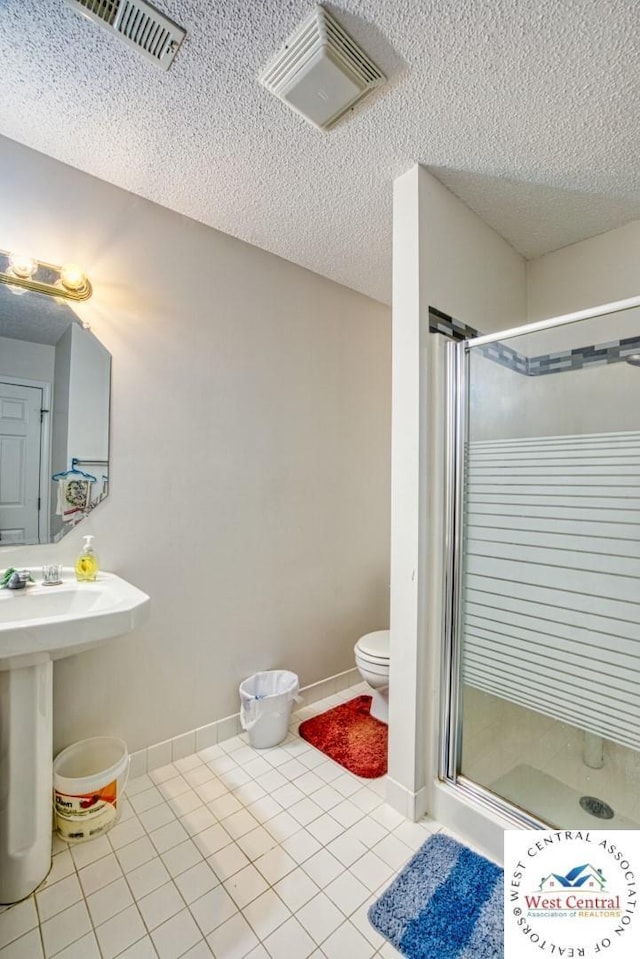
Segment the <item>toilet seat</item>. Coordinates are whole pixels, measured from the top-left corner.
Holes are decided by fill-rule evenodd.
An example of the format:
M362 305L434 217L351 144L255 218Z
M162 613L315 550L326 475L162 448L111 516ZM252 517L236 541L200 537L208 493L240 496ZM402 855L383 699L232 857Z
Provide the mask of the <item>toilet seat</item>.
M388 660L386 664L378 663L372 663L359 657L356 657L356 665L360 670L362 672L377 677L386 677L388 683L389 671L389 665Z
M356 649L356 657L364 663L374 666L384 666L388 667L389 663L389 657L384 658L382 657L372 657L362 653L360 650Z
M363 655L356 649L355 657L357 663L361 663L363 667L375 672L389 671L389 659L377 659L369 658Z
M361 659L363 663L388 668L389 664L389 630L380 630L365 635L360 638L355 645L354 650L357 658Z

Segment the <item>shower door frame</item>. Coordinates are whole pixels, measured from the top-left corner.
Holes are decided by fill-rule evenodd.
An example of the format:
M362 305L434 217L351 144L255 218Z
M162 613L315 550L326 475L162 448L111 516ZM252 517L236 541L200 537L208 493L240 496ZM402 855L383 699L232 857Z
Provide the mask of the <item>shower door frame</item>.
M463 635L462 618L462 598L464 567L465 482L465 454L469 421L468 395L470 352L476 347L544 330L556 328L640 306L640 296L514 328L447 344L445 460L445 503L443 569L443 644L441 670L441 703L438 776L441 781L475 806L499 816L512 828L547 829L547 824L460 773L462 736L461 685L461 667Z

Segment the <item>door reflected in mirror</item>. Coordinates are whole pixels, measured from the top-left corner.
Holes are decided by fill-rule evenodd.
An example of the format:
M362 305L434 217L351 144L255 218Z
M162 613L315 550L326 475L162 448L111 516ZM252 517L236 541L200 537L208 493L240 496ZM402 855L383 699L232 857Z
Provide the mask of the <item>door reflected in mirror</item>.
M91 331L82 328L71 307L50 296L29 291L18 293L0 284L0 545L40 544L58 541L107 496L109 487L109 420L111 356Z

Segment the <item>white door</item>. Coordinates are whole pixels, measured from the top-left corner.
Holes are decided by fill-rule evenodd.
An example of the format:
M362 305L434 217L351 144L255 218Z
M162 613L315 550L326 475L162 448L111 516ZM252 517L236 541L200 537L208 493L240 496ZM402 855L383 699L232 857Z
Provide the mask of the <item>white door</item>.
M0 544L38 544L40 468L42 392L40 388L15 385L0 382Z

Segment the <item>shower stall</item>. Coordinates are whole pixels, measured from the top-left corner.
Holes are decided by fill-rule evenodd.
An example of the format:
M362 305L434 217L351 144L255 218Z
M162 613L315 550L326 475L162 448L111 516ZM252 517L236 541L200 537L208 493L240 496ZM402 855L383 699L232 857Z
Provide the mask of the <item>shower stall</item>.
M467 801L496 813L514 825L640 829L640 391L640 298L488 336L477 336L448 344L447 500L445 526L445 651L443 659L440 779Z

